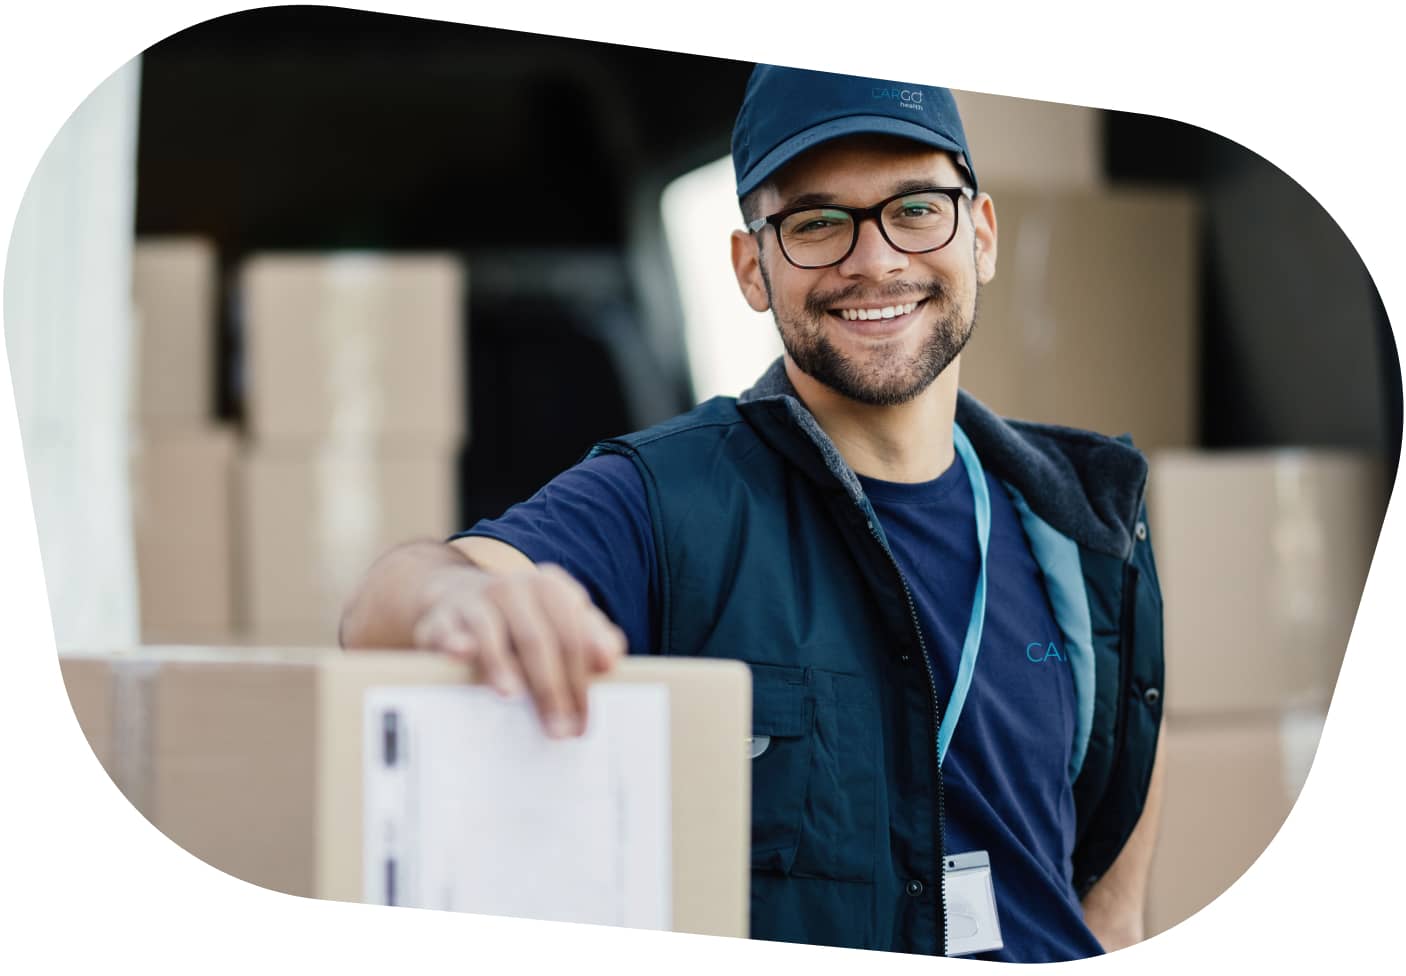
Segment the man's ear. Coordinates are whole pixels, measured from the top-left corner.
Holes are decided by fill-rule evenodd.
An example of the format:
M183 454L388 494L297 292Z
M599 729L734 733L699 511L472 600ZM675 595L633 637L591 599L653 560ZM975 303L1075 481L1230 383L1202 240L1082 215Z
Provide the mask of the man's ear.
M988 194L980 193L972 200L970 208L974 233L974 253L979 284L985 284L992 280L996 271L997 247L997 222L993 200Z
M754 311L765 312L771 307L761 271L758 236L742 230L734 230L731 236L731 257L738 284L744 298Z

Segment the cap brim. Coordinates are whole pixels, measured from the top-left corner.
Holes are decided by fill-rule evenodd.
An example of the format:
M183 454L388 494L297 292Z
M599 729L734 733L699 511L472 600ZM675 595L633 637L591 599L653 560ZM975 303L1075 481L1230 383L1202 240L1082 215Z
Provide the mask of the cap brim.
M955 153L962 158L964 167L968 165L961 145L925 127L888 116L858 115L828 121L792 136L757 161L738 183L737 192L739 197L746 195L800 154L823 143L845 136L861 134L891 135L910 139L934 148Z

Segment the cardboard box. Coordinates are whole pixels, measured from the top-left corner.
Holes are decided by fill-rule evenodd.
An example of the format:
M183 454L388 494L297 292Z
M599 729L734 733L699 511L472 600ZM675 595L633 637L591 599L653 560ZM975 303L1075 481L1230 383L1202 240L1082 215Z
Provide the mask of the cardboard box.
M997 274L980 292L975 332L961 358L960 384L1001 415L1089 429L1112 435L1130 432L1142 450L1195 445L1197 436L1197 214L1193 197L1183 193L1121 190L1096 193L1050 193L1008 192L992 183L982 182L995 201L999 233Z
M467 666L440 655L413 652L265 651L206 649L146 649L112 655L63 655L60 662L81 722L96 747L105 729L112 745L104 765L133 804L173 841L214 866L244 880L297 895L357 901L362 893L362 733L364 693L370 686L460 684L472 678ZM750 671L738 661L626 659L609 680L663 683L669 690L674 930L745 938L748 924L750 769L744 744L751 727ZM94 666L107 671L108 697L91 694Z
M218 296L218 267L213 243L200 237L140 238L133 249L133 377L132 412L136 426L156 429L196 427L213 417Z
M467 404L464 345L466 276L461 262L448 255L389 255L350 252L341 254L263 255L250 258L240 269L238 289L245 353L245 416L254 439L319 439L333 441L373 438L440 443L462 439L466 430Z
M138 580L142 638L150 642L206 642L227 638L234 628L233 478L237 440L233 428L210 426L200 429L148 432L134 440L130 457L134 537Z
M421 537L441 541L456 530L456 452L452 449L395 451L368 446L278 446L248 445L240 463L241 591L244 602L241 623L251 638L260 643L335 646L341 611L375 559L393 546Z
M1166 780L1159 836L1151 868L1146 924L1148 936L1167 930L1211 903L1248 869L1274 838L1302 788L1321 734L1323 713L1289 711L1275 715L1167 723L1165 748Z
M1368 454L1312 450L1242 452L1162 452L1152 455L1147 504L1164 603L1167 710L1173 716L1283 709L1291 706L1326 707L1335 685L1385 511L1385 476L1380 462Z
M104 658L77 657L62 660L62 675L70 701L81 729L96 757L106 771L114 768L112 736L114 721L109 664Z
M1104 183L1103 111L1086 107L967 91L953 91L982 187L995 186L1015 190L1095 190Z

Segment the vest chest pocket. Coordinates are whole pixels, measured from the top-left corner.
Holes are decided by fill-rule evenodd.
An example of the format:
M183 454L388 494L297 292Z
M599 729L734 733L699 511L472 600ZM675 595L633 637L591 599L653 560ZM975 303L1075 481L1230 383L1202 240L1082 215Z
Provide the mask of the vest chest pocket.
M754 870L829 880L867 882L873 878L875 852L878 727L871 694L853 677L816 670L753 665L753 730L748 752L752 757L752 832L751 865Z

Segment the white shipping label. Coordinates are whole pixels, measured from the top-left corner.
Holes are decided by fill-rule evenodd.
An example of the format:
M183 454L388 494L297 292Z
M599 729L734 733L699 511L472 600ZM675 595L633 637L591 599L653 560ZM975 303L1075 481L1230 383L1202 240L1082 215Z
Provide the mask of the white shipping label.
M667 930L671 925L671 830L668 695L664 685L598 685L590 689L588 730L580 738L548 740L527 697L508 702L486 687L374 688L366 695L364 750L365 785L363 886L365 902L548 920Z

